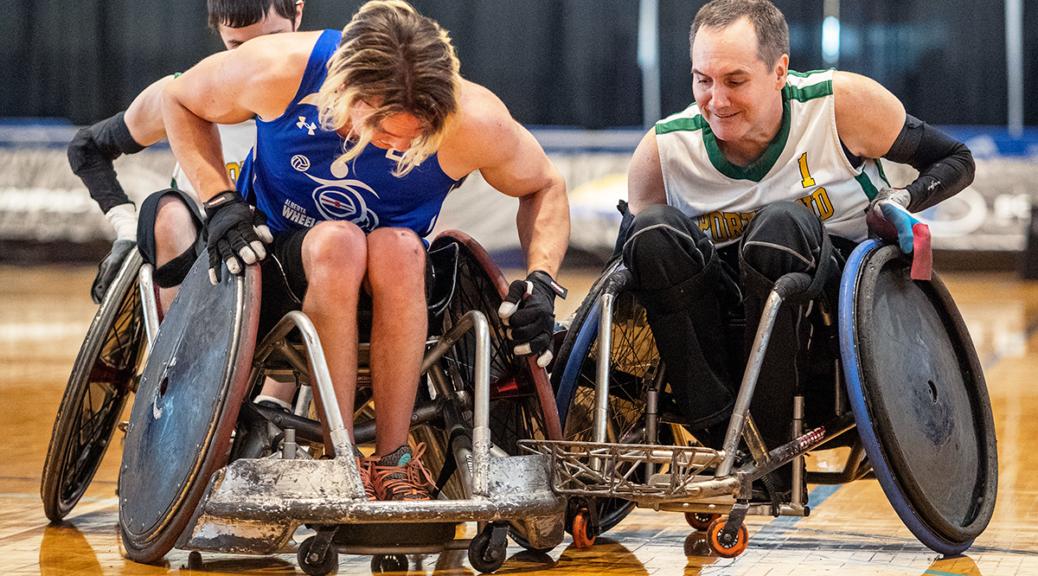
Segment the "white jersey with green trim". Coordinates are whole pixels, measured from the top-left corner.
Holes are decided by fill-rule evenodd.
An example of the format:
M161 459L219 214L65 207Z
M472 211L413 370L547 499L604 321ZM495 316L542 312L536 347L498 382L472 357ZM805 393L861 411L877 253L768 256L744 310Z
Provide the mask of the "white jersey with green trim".
M231 125L217 125L220 133L225 165L232 182L236 183L242 166L251 152L256 140L256 126L254 118L240 123ZM175 166L172 178L172 187L189 192L193 197L197 198L197 194L179 164Z
M718 248L738 240L755 211L771 203L782 201L799 201L820 216L830 234L861 242L867 237L865 213L869 200L886 184L879 161L867 159L858 169L853 166L844 151L836 130L831 70L806 73L789 72L782 94L784 111L780 130L761 157L749 167L736 166L725 159L709 126L696 104L657 123L655 129L668 204L697 219L701 230L709 234Z

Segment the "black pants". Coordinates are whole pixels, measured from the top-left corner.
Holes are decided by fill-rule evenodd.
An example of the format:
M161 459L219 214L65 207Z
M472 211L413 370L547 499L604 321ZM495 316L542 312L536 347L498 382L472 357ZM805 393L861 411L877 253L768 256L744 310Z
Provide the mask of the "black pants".
M694 431L728 421L766 299L775 280L788 272L816 273L821 258L835 257L822 254L824 229L819 217L799 203L775 203L760 210L749 223L739 245L716 249L695 221L670 206L650 206L635 216L623 247L623 258L634 279L636 295L645 308L662 358L667 368L668 381L682 410L690 417ZM784 305L773 331L750 410L767 445L774 447L789 440L794 390L807 369L806 345L812 329L804 314L807 304ZM840 257L836 266L828 266L827 292L835 296L839 280Z

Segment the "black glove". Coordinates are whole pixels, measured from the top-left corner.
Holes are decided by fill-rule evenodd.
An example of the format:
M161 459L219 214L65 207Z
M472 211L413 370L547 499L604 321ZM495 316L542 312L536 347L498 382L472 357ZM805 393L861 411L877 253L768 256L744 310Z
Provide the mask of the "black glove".
M266 225L267 221L264 213L246 203L236 191L225 191L215 196L204 204L207 216L206 229L210 268L210 280L215 285L221 281L221 263L226 263L229 271L233 274L240 274L245 264L253 264L265 258L266 252L263 244L272 242L272 236Z
M94 304L100 304L120 269L127 256L136 248L136 242L125 239L116 239L108 255L98 264L98 272L91 287L91 296Z
M518 280L511 283L508 294L499 308L499 314L508 328L507 337L513 341L515 355L537 355L537 365L545 368L554 356L550 348L554 329L554 302L556 295L565 298L568 291L555 281L545 272L537 270L530 273L525 281Z

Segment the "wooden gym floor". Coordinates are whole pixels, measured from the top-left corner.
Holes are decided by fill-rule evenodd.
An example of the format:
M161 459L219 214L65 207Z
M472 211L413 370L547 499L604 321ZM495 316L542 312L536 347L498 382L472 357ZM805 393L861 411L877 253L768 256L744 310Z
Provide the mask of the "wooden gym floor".
M1011 274L943 275L967 322L985 368L998 435L999 469L998 505L990 526L961 557L943 558L921 545L901 523L874 479L837 487L811 487L809 518L749 518L749 550L734 560L711 557L703 537L692 533L681 515L638 510L586 552L572 548L569 538L548 554L533 555L512 544L500 573L572 574L733 575L967 575L971 576L1038 575L1038 387L1038 283L1017 281ZM115 443L87 494L63 525L48 525L39 496L41 470L55 414L70 368L95 310L88 295L94 267L47 267L17 268L0 266L0 440L4 445L0 462L0 575L136 575L205 573L271 575L299 574L293 553L266 558L202 554L201 561L175 549L159 566L138 565L122 558L118 551L117 504L115 495L120 443ZM473 575L464 551L408 558L411 573ZM560 280L571 288L571 299L560 303L560 318L578 304L593 274L569 270ZM370 574L370 557L340 556L339 574ZM813 465L824 466L824 453Z

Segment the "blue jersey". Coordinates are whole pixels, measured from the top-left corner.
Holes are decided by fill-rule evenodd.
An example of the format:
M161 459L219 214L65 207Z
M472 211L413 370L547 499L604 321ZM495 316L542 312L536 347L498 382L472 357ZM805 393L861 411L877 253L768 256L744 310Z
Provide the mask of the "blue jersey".
M311 54L299 90L282 116L269 122L257 119L257 140L253 152L243 168L238 187L242 194L267 214L270 228L275 233L308 228L323 220L343 220L353 222L366 232L382 227L409 228L423 238L431 232L446 196L460 182L446 175L439 166L438 157L434 154L403 177L394 176L400 153L368 145L357 158L348 162L338 161L349 143L335 132L323 130L319 125L316 95L327 75L327 62L339 46L341 31L327 30L322 33Z

